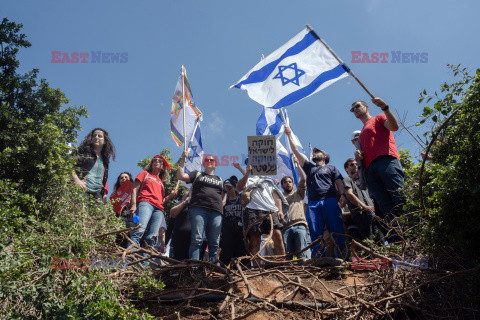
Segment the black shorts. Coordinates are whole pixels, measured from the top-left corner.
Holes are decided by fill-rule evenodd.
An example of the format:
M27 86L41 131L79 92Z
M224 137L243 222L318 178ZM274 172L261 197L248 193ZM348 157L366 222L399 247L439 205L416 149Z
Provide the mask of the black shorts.
M243 215L244 219L244 225L245 231L257 220L269 214L269 212L261 210L256 210L248 208L245 208ZM251 228L250 229L248 234L269 234L271 228L270 223L270 219L268 218L258 223ZM283 225L279 221L277 212L272 213L273 227L275 229L282 229Z

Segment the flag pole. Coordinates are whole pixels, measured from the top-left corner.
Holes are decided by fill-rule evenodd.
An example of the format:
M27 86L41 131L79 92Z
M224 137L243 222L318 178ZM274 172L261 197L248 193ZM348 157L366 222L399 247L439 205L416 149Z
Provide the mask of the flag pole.
M350 74L366 92L373 100L374 96L366 87L356 76L350 68L346 65L344 63L334 52L317 34L310 26L311 25L306 25L307 29L309 29L319 40L335 58L340 64L344 67L348 74Z
M184 151L188 150L187 149L186 142L186 121L185 117L186 113L185 98L185 80L184 67L182 64L182 72L181 70L182 76L182 96L183 122L183 131L184 147Z

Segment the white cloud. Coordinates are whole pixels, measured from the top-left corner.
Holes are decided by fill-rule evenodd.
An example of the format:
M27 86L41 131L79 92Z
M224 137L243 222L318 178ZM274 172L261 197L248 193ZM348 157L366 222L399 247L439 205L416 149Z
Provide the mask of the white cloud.
M219 116L221 115L217 112L212 112L209 117L204 116L204 120L201 124L205 124L209 132L214 133L219 133L223 131L224 125L224 120Z

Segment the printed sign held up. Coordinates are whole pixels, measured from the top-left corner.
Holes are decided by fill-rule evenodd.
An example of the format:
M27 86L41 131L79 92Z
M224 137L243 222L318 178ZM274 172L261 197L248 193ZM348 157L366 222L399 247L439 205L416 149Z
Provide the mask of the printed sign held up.
M262 135L260 136L247 136L249 164L252 165L252 175L277 175L276 152L276 140L275 136L271 135Z
M131 195L133 184L131 181L127 180L110 196L110 202L111 200L113 206L113 210L120 216L121 212L126 205L131 199Z

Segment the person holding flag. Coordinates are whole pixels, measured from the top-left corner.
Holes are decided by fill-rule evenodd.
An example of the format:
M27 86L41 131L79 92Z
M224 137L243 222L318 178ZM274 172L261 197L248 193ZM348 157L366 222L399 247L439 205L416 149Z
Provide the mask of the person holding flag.
M314 148L312 162L308 161L305 155L300 153L293 139L291 129L285 125L285 133L288 137L291 149L297 158L307 177L307 186L308 200L306 216L310 232L312 242L324 234L324 225L330 233L344 234L341 211L336 198L336 192L340 193L340 204L343 208L346 204L345 189L342 181L343 177L337 168L328 164L330 159L328 153L320 149ZM341 258L345 242L345 238L334 234L333 238L336 243L335 256ZM312 247L312 255L316 256L319 249L319 245Z
M219 248L222 220L224 189L223 180L219 177L215 175L216 161L212 155L206 155L203 161L204 171L202 172L195 170L187 174L184 169L186 160L188 156L188 151L184 151L180 161L180 167L177 172L177 179L192 184L191 189L191 196L188 213L191 225L191 234L189 254L190 259L199 260L201 247L203 242L203 237L205 233L208 242L209 256L210 261L214 263Z

